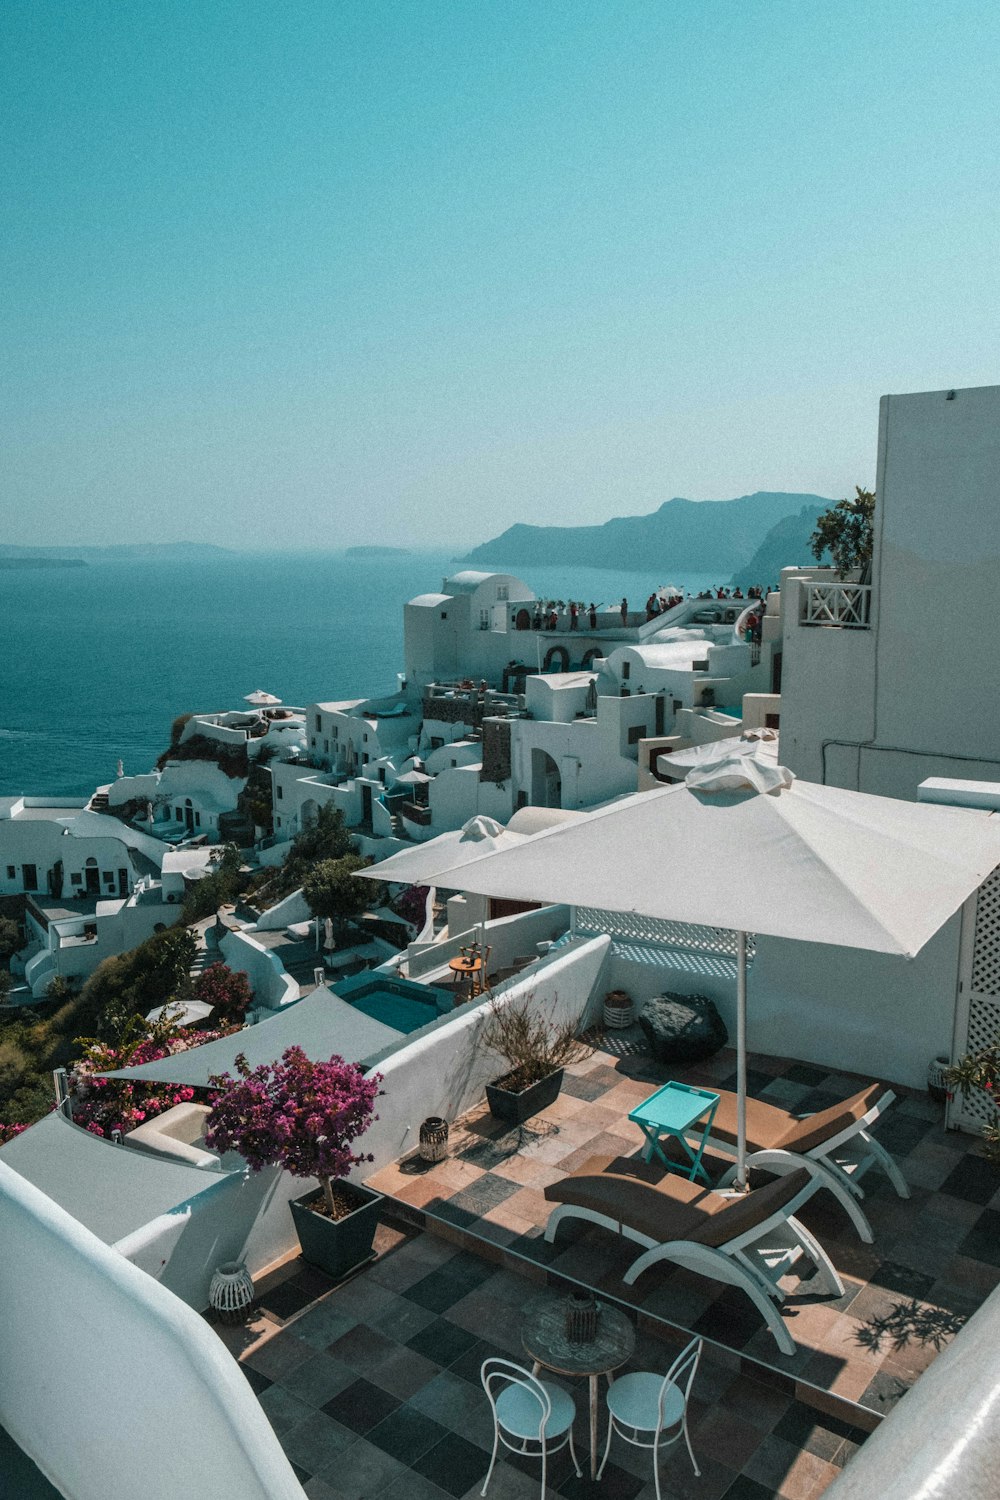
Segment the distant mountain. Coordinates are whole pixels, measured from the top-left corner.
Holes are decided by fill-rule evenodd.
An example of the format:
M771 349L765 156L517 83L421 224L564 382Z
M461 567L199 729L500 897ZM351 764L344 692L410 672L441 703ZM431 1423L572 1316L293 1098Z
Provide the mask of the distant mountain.
M362 559L369 559L410 555L409 549L394 546L369 544L349 547L344 550L344 556Z
M733 574L730 583L741 588L778 584L780 572L784 566L817 566L809 544L820 514L827 510L833 502L826 501L805 506L796 514L786 516L771 528L750 560ZM824 554L823 561L827 565L831 560L828 554Z
M35 566L54 560L81 560L86 562L117 561L145 558L165 558L196 559L200 557L231 555L231 550L212 544L189 542L143 543L133 544L30 547L0 543L0 558L31 558Z
M614 518L599 526L546 527L518 524L459 559L465 563L515 566L576 565L625 569L655 567L661 571L718 571L722 576L743 565L777 523L808 505L823 511L834 502L812 494L760 492L730 500L694 502L683 498L670 499L649 515Z
M0 551L0 570L60 569L84 567L87 563L81 558L71 558L49 557L33 555L19 556L4 555Z

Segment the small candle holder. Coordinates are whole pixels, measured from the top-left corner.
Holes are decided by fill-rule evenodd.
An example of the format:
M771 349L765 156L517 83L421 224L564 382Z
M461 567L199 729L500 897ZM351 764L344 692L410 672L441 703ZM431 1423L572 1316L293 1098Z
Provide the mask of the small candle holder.
M566 1301L566 1330L568 1340L572 1343L590 1343L596 1338L598 1314L599 1309L595 1298L591 1292L575 1291L570 1293Z

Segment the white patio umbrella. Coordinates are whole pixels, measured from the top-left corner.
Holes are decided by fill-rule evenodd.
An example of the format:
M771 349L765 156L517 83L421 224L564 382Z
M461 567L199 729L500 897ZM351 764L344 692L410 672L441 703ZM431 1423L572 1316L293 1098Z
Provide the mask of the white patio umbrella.
M244 696L244 701L256 707L275 707L280 705L282 700L274 695L263 690L258 689L251 693Z
M627 797L572 823L557 826L512 847L435 874L467 891L503 898L592 907L735 931L737 951L738 1181L745 1183L746 933L756 933L913 957L1000 862L1000 817L971 810L899 801L796 780L784 769L774 790L757 791L746 786L739 756L712 777L709 767L695 773L702 786L683 784ZM753 879L746 879L747 854L754 854ZM388 877L389 861L370 872ZM761 774L772 768L751 762Z

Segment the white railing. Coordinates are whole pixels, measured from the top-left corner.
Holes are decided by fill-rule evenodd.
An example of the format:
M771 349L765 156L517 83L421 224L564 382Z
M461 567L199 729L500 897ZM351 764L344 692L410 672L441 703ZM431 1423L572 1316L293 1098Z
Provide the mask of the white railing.
M836 626L842 628L870 628L871 586L866 584L836 582L808 582L803 584L803 608L801 624L817 626Z
M615 912L596 908L576 907L576 931L587 934L606 934L615 939L623 939L644 945L661 946L693 952L732 956L736 954L737 934L730 929L704 926L648 917L637 913ZM755 951L755 940L752 934L747 934L747 957L752 957Z

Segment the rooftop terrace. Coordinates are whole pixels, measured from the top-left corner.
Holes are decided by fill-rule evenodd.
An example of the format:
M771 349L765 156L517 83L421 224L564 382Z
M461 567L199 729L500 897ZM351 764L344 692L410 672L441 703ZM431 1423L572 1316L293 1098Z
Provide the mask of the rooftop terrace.
M651 1270L630 1290L619 1279L629 1254L616 1237L600 1229L562 1232L553 1247L542 1238L550 1207L542 1189L594 1153L634 1153L641 1142L627 1112L666 1077L626 1032L568 1071L559 1100L524 1127L509 1129L478 1107L452 1128L449 1159L430 1167L410 1156L368 1179L389 1197L372 1265L339 1287L294 1256L258 1283L259 1313L247 1328L219 1330L239 1359L312 1500L381 1494L426 1500L477 1495L486 1472L492 1430L478 1369L490 1353L522 1359L520 1313L529 1297L585 1281L629 1311L639 1333L631 1368L664 1369L693 1330L707 1340L693 1395L692 1436L703 1478L696 1480L681 1446L662 1461L663 1500L762 1500L766 1495L808 1500L821 1495L856 1449L1000 1281L1000 1190L974 1139L943 1132L940 1108L922 1094L904 1092L878 1131L913 1187L907 1202L874 1174L866 1180L866 1209L875 1230L875 1245L861 1245L835 1201L819 1193L801 1215L827 1248L846 1285L842 1298L788 1297L786 1317L800 1352L782 1357L743 1294L680 1271ZM796 1110L818 1109L855 1091L858 1078L757 1054L750 1059L750 1092ZM653 1500L649 1454L617 1444L599 1491L615 1500ZM497 1469L489 1492L498 1500L527 1500L538 1492L537 1466L509 1459ZM733 1086L731 1052L695 1069L678 1070L688 1082ZM560 1455L553 1467L553 1488L568 1496L597 1490ZM577 1381L578 1452L587 1452L585 1384Z

